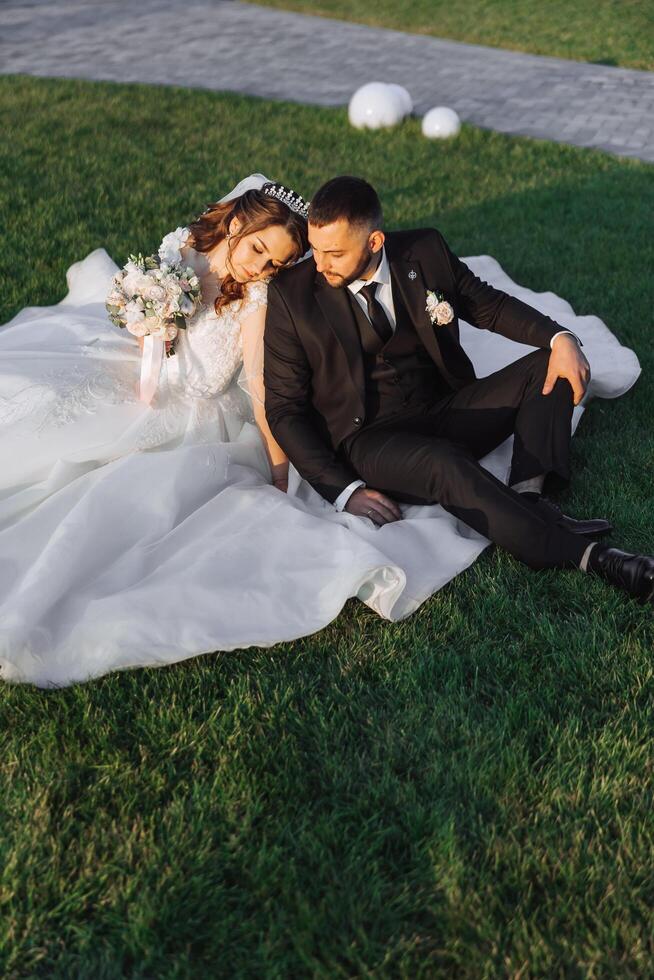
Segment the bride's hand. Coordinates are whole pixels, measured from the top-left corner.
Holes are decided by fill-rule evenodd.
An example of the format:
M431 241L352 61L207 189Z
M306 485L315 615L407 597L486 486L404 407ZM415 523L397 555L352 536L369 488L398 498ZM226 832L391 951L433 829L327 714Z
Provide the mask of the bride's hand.
M285 493L288 491L288 472L289 466L288 461L271 466L273 486Z
M144 337L136 337L136 338L142 353L144 346ZM165 341L165 349L167 353L169 350L173 341Z

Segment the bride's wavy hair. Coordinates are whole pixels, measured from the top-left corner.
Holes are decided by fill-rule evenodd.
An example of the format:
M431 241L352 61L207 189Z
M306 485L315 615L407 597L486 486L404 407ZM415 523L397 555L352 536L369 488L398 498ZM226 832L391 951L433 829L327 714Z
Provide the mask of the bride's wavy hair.
M232 201L212 203L189 227L193 240L193 246L198 252L207 253L228 236L229 225L234 217L242 223L239 231L229 236L229 256L241 239L247 235L271 226L278 226L287 231L293 243L293 253L286 265L291 265L305 254L308 248L307 220L279 200L266 194L261 190L251 189ZM245 283L237 282L228 271L221 283L221 290L214 304L216 312L230 303L243 298Z

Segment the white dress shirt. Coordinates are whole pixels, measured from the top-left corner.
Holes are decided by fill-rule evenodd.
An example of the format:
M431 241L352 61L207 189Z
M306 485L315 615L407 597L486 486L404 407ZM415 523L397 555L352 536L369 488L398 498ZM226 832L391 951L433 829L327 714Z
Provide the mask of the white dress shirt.
M396 325L395 311L392 291L390 267L384 246L382 247L381 258L377 268L369 280L357 279L347 287L354 296L368 318L367 301L360 291L363 287L372 283L378 284L374 295L384 310L394 332Z
M378 284L374 294L375 298L385 311L394 332L396 327L396 322L391 280L390 267L385 249L383 246L380 262L374 274L367 280L359 279L352 282L347 287L353 295L369 319L366 298L359 293L363 287L373 282ZM353 492L358 488L367 484L362 480L357 479L344 488L334 502L334 506L337 511L343 511ZM561 330L552 337L550 343L551 348L556 337L566 333L572 335L581 347L581 340L573 333L567 330Z

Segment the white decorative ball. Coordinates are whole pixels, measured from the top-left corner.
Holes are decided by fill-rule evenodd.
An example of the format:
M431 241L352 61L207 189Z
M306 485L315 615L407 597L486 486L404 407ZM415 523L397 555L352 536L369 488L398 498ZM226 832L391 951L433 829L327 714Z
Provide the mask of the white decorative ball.
M357 128L367 128L374 129L393 126L399 123L404 117L404 113L398 93L394 92L389 85L379 82L371 82L359 88L351 98L348 109L350 123Z
M422 131L425 136L432 139L437 138L447 138L455 136L459 133L461 126L460 120L458 115L454 110L447 107L440 106L430 109L425 115L422 121Z
M400 85L393 83L388 83L388 87L396 96L399 100L405 117L413 112L413 101L411 96L407 89Z

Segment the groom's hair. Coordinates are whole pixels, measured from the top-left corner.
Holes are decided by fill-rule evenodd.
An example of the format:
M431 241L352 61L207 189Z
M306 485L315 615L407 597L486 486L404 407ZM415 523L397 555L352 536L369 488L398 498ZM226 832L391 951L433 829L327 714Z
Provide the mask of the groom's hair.
M370 231L383 228L383 215L380 200L374 188L363 179L352 176L338 176L328 181L320 187L311 200L307 221L317 227L321 227L343 219L350 224L367 227Z

